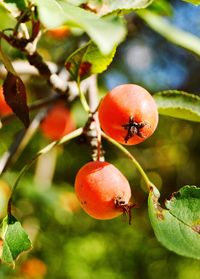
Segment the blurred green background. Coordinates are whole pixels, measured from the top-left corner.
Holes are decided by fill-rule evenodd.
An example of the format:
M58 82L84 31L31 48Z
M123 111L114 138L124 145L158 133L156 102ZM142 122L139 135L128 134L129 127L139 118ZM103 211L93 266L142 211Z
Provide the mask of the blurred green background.
M76 174L80 167L91 159L89 146L79 139L77 139L61 147L57 147L48 154L37 161L26 174L21 181L15 195L14 202L14 214L22 223L33 242L33 249L29 252L22 255L17 261L15 270L0 264L0 278L13 279L25 278L72 279L117 279L134 278L149 279L167 278L179 279L200 279L200 266L199 261L182 257L167 250L159 244L155 237L148 218L147 207L147 194L140 176L128 159L109 143L103 142L106 153L106 160L118 167L127 177L132 187L133 196L138 208L133 209L133 218L131 227L125 216L108 221L95 220L85 214L80 208L73 191L73 185ZM171 89L178 89L196 93L200 92L200 63L199 58L184 50L171 44L151 30L135 15L131 14L127 17L129 32L126 42L122 43L113 62L107 71L99 77L100 97L108 90L121 83L136 83L145 87L153 93L157 91ZM157 186L161 193L161 202L170 197L171 193L186 185L199 185L200 177L200 134L199 124L166 117L160 117L158 128L152 137L138 146L128 147L143 167L152 181ZM38 131L15 164L0 178L0 200L1 218L4 217L9 188L13 183L19 171L29 159L33 157L37 151L50 142ZM66 57L80 44L80 37L71 35L63 40L56 40L44 34L39 44L39 51L46 59L54 61L62 65ZM173 14L170 19L173 24L200 37L200 8L191 5L180 1L171 1L173 6ZM17 132L22 128L18 120L12 120L0 130L0 151L2 156L14 140ZM48 93L48 88L40 78L32 77L27 83L29 99L33 100ZM71 103L71 109L78 126L82 126L86 120L86 116L83 111L78 100ZM13 56L18 58L20 54L10 49ZM83 43L87 38L83 35L81 39Z

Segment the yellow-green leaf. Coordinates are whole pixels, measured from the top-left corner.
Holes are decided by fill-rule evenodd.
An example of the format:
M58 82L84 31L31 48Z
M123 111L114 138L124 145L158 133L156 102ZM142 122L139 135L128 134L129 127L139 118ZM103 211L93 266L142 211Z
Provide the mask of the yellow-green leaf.
M160 114L187 120L196 122L200 122L200 97L197 95L187 93L182 91L170 90L168 91L164 91L154 94L154 98L157 104L158 108Z
M103 55L92 41L90 41L84 46L80 48L76 51L67 59L66 63L66 67L67 69L70 73L73 79L77 81L80 80L84 79L93 74L101 73L102 72L106 70L108 66L112 61L116 50L116 46L113 50L109 55Z

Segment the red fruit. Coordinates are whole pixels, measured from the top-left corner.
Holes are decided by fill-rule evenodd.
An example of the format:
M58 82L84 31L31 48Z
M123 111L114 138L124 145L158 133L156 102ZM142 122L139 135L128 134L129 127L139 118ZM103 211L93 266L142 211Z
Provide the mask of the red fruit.
M129 214L131 206L129 203L131 196L131 191L130 186L127 180L124 176L116 167L111 164L107 162L90 162L83 166L79 171L76 176L75 183L75 191L80 202L82 207L86 213L94 218L99 219L111 219L116 217L120 215L125 212Z
M123 144L132 145L142 142L146 139L152 135L156 128L158 123L158 112L156 104L152 96L143 88L137 85L133 84L125 84L116 87L112 90L105 96L100 104L98 112L99 114L99 119L102 129L111 137L117 141Z
M52 107L45 118L41 123L40 128L42 132L46 137L51 139L52 140L57 140L69 133L75 129L75 123L70 112L65 106L66 105L58 103L53 107Z
M3 93L3 89L4 88L0 87L0 116L5 116L11 113L12 113L12 109L8 106L5 100Z
M69 28L66 26L59 26L61 27L54 28L47 31L47 34L51 37L58 40L62 40L68 37L69 37L70 33L71 33Z
M33 259L29 259L22 264L21 269L21 274L26 277L24 278L39 279L44 278L47 272L47 267L45 263L39 259L35 258L31 258Z

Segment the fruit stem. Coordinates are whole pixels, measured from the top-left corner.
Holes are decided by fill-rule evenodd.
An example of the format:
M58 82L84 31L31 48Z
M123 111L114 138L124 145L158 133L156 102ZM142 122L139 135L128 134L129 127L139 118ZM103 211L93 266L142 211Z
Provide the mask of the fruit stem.
M98 119L97 113L95 113L90 115L89 116L88 120L86 123L84 127L84 133L87 139L87 141L90 145L91 149L91 156L94 162L95 161L105 161L104 156L104 152L102 148L101 139L101 131Z
M32 165L36 160L38 158L42 155L47 153L48 152L53 148L69 141L79 136L83 133L83 128L79 128L74 131L66 135L59 140L58 141L54 141L39 151L20 171L18 176L12 188L12 192L9 200L7 210L8 214L11 214L11 205L13 194L18 185L19 182L21 178L25 173Z
M77 82L78 89L79 93L80 100L82 105L84 109L87 113L90 113L90 108L83 92L81 89L80 82Z
M123 146L119 143L113 139L111 138L102 131L101 133L104 138L114 145L126 155L133 163L137 169L140 173L144 180L147 187L148 191L150 191L151 187L154 187L154 185L150 180L146 174L142 167L132 154Z
M101 152L102 154L101 149L102 149L101 146L102 148L101 143L101 132L99 120L96 112L94 115L94 120L96 125L94 126L96 126L97 140L97 161L101 161Z

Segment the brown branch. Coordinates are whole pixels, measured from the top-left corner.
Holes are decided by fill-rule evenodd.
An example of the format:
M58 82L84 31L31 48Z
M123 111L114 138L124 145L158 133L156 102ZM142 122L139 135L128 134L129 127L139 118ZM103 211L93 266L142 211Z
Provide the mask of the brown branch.
M36 37L33 42L31 39L22 38L18 38L12 35L8 36L3 32L0 31L0 37L3 39L13 47L16 48L25 54L30 64L31 65L32 65L37 69L41 76L45 78L49 84L57 93L68 96L68 91L69 91L67 83L62 80L56 73L52 73L52 72L47 63L43 60L42 56L38 53L36 49L36 45L35 41L38 41L38 37ZM40 34L37 35L40 36Z
M48 80L49 80L52 73L51 72L48 65L45 63L41 55L40 55L37 51L32 54L33 55L28 54L27 57L28 60L30 64L31 65L35 67L36 67L40 74L41 75L47 79Z
M102 147L101 140L101 130L97 112L98 103L99 103L98 99L97 82L97 78L94 74L90 79L88 90L89 99L89 103L90 109L92 112L84 129L84 133L86 136L87 140L91 147L92 153L92 159L95 161L105 161L104 154L105 153Z
M39 76L39 73L37 69L33 66L31 66L29 62L25 60L14 60L16 61L12 61L13 68L14 68L16 72L19 76L23 75L24 76ZM52 73L56 73L58 70L58 68L56 64L52 62L48 61L49 62L46 62L51 72ZM4 65L0 65L0 79L4 80L7 74L7 71ZM65 69L65 76L67 79L67 73ZM60 77L60 72L59 75Z

